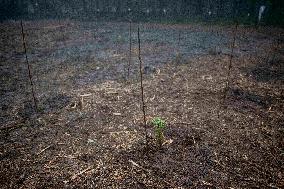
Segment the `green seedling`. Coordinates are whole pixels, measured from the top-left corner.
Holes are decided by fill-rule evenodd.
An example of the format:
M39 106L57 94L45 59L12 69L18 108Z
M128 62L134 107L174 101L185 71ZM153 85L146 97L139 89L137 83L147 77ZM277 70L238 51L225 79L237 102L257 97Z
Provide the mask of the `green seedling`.
M153 119L152 120L151 122L154 127L155 131L156 138L157 142L159 145L161 147L163 143L164 139L164 129L166 128L166 124L165 120L162 119L158 117Z

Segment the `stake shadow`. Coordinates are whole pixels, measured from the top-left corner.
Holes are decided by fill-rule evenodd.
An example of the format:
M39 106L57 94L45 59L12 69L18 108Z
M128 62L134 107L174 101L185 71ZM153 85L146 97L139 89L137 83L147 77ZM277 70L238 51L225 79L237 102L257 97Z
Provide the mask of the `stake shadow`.
M260 64L258 64L253 67L246 70L247 73L253 77L256 81L261 82L274 82L279 81L283 82L284 80L284 61L280 57L274 56L276 57L273 57Z

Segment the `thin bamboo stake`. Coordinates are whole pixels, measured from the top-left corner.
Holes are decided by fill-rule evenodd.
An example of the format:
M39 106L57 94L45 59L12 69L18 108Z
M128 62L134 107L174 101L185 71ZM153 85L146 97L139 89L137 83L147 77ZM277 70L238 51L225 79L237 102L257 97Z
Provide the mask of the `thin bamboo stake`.
M138 23L138 57L139 59L140 77L141 93L142 107L143 114L144 126L145 133L146 147L148 147L148 138L146 122L146 115L145 106L144 97L143 80L142 64L141 53L141 48L140 31L140 27Z
M228 69L227 76L226 86L224 92L224 97L223 99L225 100L227 96L227 93L229 89L230 83L230 78L232 66L233 56L234 50L236 39L237 32L238 26L238 22L236 22L233 36L233 41L231 47L231 51L230 56Z
M181 31L179 28L178 35L178 48L177 46L178 49L178 53L176 54L180 55L180 50L181 36Z
M180 46L181 36L181 30L179 30L178 33L178 48Z
M127 77L129 80L130 74L130 68L132 56L132 23L130 19L129 24L129 56L128 69L128 73Z
M32 93L34 104L35 111L37 112L38 109L36 96L35 94L34 83L32 77L31 68L30 64L28 60L27 52L26 43L24 29L22 19L20 23L21 25L22 38L24 50L26 63L27 64L29 79L31 87Z

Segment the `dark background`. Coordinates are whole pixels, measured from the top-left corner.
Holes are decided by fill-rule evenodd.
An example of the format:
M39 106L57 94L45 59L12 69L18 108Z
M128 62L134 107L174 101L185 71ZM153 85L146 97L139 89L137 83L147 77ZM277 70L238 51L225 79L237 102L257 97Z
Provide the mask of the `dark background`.
M213 22L231 22L237 19L240 22L247 24L255 24L257 20L258 12L260 6L265 4L266 8L263 19L262 24L284 26L284 0L0 0L0 20L17 19L30 19L65 18L85 20L103 19L106 20L124 20L130 18L136 21L153 21L176 22L190 22L194 21Z

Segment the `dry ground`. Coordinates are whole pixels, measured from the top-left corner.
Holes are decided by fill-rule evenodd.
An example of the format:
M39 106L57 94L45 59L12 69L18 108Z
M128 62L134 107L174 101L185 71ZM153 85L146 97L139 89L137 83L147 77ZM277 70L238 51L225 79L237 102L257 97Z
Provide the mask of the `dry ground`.
M28 47L28 56L33 68L33 73L39 105L39 113L34 112L21 43L19 22L9 22L1 23L1 47L0 72L1 76L0 151L0 188L284 188L283 158L284 154L283 122L284 98L283 94L284 68L283 30L275 28L247 28L243 26L239 28L234 53L230 88L226 100L222 98L225 85L233 27L190 25L165 25L143 24L142 29L142 58L144 62L145 77L144 81L147 121L159 116L167 121L167 128L165 134L166 141L161 149L157 147L152 127L148 124L150 139L149 148L145 149L140 87L138 72L136 33L133 34L133 57L130 79L125 78L128 62L128 23L84 23L69 21L41 21L25 23ZM85 95L82 104L81 95ZM133 30L138 26L134 24Z

